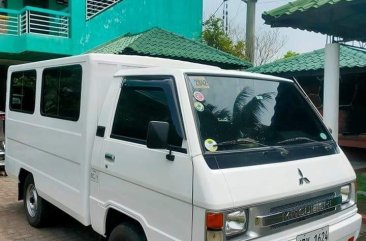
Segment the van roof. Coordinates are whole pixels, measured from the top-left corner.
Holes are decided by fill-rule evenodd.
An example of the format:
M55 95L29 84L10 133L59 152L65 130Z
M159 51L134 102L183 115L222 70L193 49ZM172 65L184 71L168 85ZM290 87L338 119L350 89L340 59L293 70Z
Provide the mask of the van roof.
M11 66L9 70L17 69L30 68L35 68L45 66L54 66L70 64L74 62L89 61L112 62L130 66L138 68L139 67L155 67L180 68L203 69L220 69L219 67L189 62L162 58L143 56L127 55L105 54L100 54L92 53L90 54L80 55L61 58L49 60L41 61Z
M130 67L130 69L141 68L140 73L146 72L151 70L160 71L165 70L178 71L184 73L221 75L226 75L242 77L279 81L291 81L291 80L269 75L265 75L261 74L242 71L226 70L220 69L219 67L182 61L162 58L143 56L127 55L105 54L89 53L91 54L80 55L67 57L24 64L10 66L8 71L21 70L25 70L33 68L50 67L64 65L68 65L85 61L93 61L109 63L118 63ZM116 76L124 76L128 75L128 70L125 69L112 74Z
M292 80L274 76L261 74L242 71L229 70L215 69L203 68L205 69L179 68L170 68L154 67L149 68L144 68L138 71L140 75L149 75L163 72L166 73L171 72L171 74L175 73L190 74L204 75L231 76L244 78L259 79L264 80L281 81L292 82ZM114 77L120 77L125 76L136 75L136 71L132 70L120 70L115 73Z

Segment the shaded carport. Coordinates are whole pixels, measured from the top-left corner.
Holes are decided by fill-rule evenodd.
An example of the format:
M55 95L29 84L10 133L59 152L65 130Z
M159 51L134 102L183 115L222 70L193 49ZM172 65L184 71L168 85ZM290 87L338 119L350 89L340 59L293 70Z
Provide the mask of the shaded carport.
M340 42L345 42L354 40L361 41L366 41L366 33L363 29L366 25L366 0L298 0L264 13L262 16L266 23L273 27L288 27L317 32L331 36L331 41L326 44L325 51L324 78L324 121L327 126L331 128L333 137L338 141L338 119L339 113L338 109L339 91L339 79L340 73L339 69L340 47Z
M343 147L362 148L366 150L366 79L366 49L347 45L341 44L340 49L340 73L339 110L339 145ZM323 95L324 69L325 49L323 48L289 58L276 60L274 62L247 69L246 71L268 74L297 80L317 109L323 114Z

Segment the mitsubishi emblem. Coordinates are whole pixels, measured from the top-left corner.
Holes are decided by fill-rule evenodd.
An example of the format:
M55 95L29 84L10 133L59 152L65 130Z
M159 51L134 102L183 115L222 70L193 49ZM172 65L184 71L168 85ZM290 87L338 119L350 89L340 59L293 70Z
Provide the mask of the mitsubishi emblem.
M299 181L299 185L303 185L305 181L305 183L310 183L309 179L303 176L303 175L302 171L298 168L298 172L300 176Z

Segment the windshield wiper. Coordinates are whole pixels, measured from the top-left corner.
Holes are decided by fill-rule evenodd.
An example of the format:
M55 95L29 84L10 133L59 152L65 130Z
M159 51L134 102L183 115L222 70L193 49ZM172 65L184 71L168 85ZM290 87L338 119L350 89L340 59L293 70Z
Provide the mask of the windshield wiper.
M215 145L216 146L226 146L230 145L247 144L253 144L258 145L263 147L267 147L271 149L279 150L282 156L286 156L290 153L285 148L276 146L271 146L263 144L253 139L249 138L241 138L233 140L220 142Z
M328 151L332 149L332 145L328 143L323 142L311 139L312 138L304 137L294 137L296 138L292 138L277 142L277 144L281 144L292 143L301 141L305 141L309 142L316 143L324 145L326 150Z

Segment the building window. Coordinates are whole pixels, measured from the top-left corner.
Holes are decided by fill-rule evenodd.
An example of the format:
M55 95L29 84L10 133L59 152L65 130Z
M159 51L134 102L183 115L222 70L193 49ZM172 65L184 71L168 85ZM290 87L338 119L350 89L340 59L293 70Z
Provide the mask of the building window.
M141 87L123 86L117 106L111 135L112 138L134 141L140 143L146 143L148 125L150 121L161 121L168 122L170 125L168 144L178 147L181 147L182 143L182 139L178 134L176 128L173 124L172 118L172 114L169 109L168 105L168 101L163 89L156 87Z
M102 12L121 1L123 0L101 0L97 1L95 0L86 0L86 6L87 4L86 13L86 19L88 20L92 18Z
M72 66L67 66L44 69L43 73L42 82L41 110L41 114L44 116L75 121L79 120L80 110L81 91L82 75L82 67L79 65L74 65Z
M35 106L36 84L36 70L28 70L30 71L13 72L11 76L10 91L10 110L20 112L32 114L34 113Z
M0 8L6 8L6 1L4 0L0 0Z

